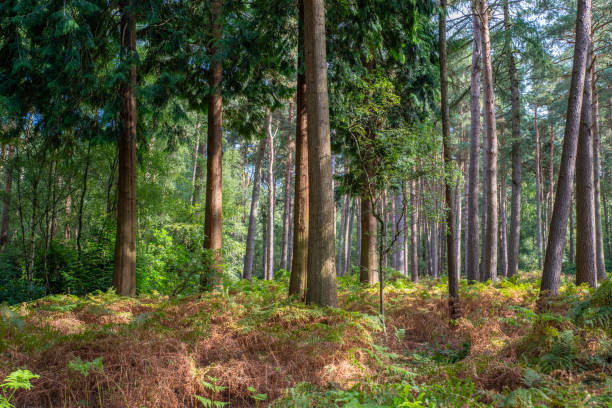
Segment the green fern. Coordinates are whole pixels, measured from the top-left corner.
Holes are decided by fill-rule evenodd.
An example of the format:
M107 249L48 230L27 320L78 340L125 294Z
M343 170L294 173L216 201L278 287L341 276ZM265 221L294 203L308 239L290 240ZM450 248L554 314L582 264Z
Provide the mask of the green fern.
M29 390L32 388L31 380L39 378L39 375L34 374L28 370L21 369L11 372L0 385L1 394L0 392L0 408L11 408L15 406L11 402L16 391L20 389Z

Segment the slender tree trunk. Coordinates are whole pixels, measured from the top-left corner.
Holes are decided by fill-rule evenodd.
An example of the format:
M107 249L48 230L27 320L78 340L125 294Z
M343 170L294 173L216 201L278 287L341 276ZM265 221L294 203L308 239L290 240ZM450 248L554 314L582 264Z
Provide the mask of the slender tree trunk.
M508 266L507 225L507 217L506 204L507 194L506 171L503 167L501 173L500 210L501 235L500 238L500 272L504 278L508 276Z
M534 107L534 120L535 142L535 163L536 185L536 223L537 227L536 232L536 242L538 257L538 268L542 268L542 220L541 187L541 172L540 143L537 110L537 104Z
M357 199L352 199L353 202L349 211L349 220L345 237L344 244L344 262L343 260L344 267L343 276L347 276L351 271L351 253L353 232L353 228L357 205Z
M591 85L592 73L591 64L592 42L587 60L587 70L584 82L584 90L582 104L575 169L576 177L576 191L575 195L576 213L576 284L587 283L592 287L597 287L597 277L596 242L593 173L593 163L592 104L592 89Z
M487 168L487 156L488 152L487 135L487 127L486 120L484 120L484 111L485 107L483 107L483 125L482 129L483 133L482 142L482 161L481 165L482 169L482 193L481 216L481 224L480 222L481 229L479 241L480 241L480 256L479 275L478 280L482 282L487 280L485 267L486 259L486 252L485 248L486 244L487 210L488 197Z
M337 276L342 276L342 272L344 271L343 262L344 258L344 254L343 250L345 245L345 229L348 225L348 219L350 202L350 198L348 194L345 194L342 200L341 206L340 219L340 227L338 233L338 245L339 251L337 251L336 260L336 268Z
M447 257L448 287L449 289L449 310L451 319L458 319L461 315L459 297L459 271L457 263L457 258L455 242L456 227L457 223L455 218L454 203L452 180L447 176L445 179L445 222ZM440 65L441 99L443 154L445 167L445 172L449 172L452 161L452 155L450 141L450 118L448 100L447 62L446 39L446 0L441 0L441 14L439 20L439 45Z
M575 214L574 216L574 211L573 198L570 202L569 226L569 262L574 265L575 261L575 241L574 237L575 229L574 220Z
M418 206L416 194L416 182L413 178L410 183L410 199L411 211L410 215L411 235L410 249L411 265L411 280L414 282L418 281L419 276L418 265L419 262L418 257Z
M286 270L289 269L289 252L290 230L291 206L292 182L293 160L293 152L295 148L294 140L290 133L288 134L286 163L285 174L284 201L283 226L283 232L281 256L281 268Z
M10 161L14 153L14 147L9 145L6 153L5 178L4 195L2 205L2 217L0 231L0 247L3 251L8 243L11 204L12 190L12 176L13 170Z
M574 178L580 114L583 96L591 22L591 0L578 0L576 24L576 36L571 80L561 161L556 193L544 263L543 273L540 296L557 295L559 290L563 249L565 245L565 240L569 210L569 204L572 194L572 183Z
M608 257L612 257L612 243L610 226L609 209L605 193L603 196L602 194L602 201L604 213L605 226L606 238L606 244L608 253Z
M508 0L504 0L504 26L508 60L508 71L510 75L510 91L512 120L512 202L510 205L510 235L508 239L508 276L513 276L518 273L519 255L519 243L521 236L521 205L523 174L523 166L521 154L521 129L520 112L521 108L520 101L518 76L516 70L512 45L512 38L510 22L510 14L508 10Z
M200 136L199 127L201 125L198 124L197 148L195 158L192 178L193 182L193 189L191 202L193 206L201 201L201 193L204 187L204 183L206 160L206 145L205 141L201 140Z
M266 138L264 138L259 142L255 159L254 179L251 200L246 249L244 261L243 275L243 279L251 280L253 273L253 265L255 241L255 237L257 225L257 218L259 206L259 197L261 185L262 162L265 151Z
M552 209L554 205L553 201L554 195L554 153L555 149L554 142L554 125L552 122L550 127L549 154L549 175L548 173L549 181L548 210L548 217L545 225L550 225L550 220L552 213Z
M296 164L293 226L293 244L292 267L289 288L289 295L294 295L305 301L307 284L307 269L309 238L309 194L308 155L307 108L306 104L307 98L306 78L303 70L304 50L304 0L298 0L299 15L298 32L298 68L296 98Z
M136 158L137 140L136 134L137 124L136 98L134 94L137 78L136 65L134 59L136 55L136 21L133 9L134 3L130 1L129 3L123 2L121 12L121 41L123 62L129 61L129 72L127 81L121 85L122 104L121 109L121 131L119 143L119 165L117 220L117 228L114 261L113 286L119 295L128 296L134 295L136 291L136 232L137 226L136 197L137 162Z
M208 98L208 152L206 186L205 225L205 236L204 247L212 252L212 265L201 275L201 287L219 287L222 283L223 270L222 261L222 146L222 125L223 121L222 84L223 67L221 59L222 51L217 49L216 44L222 38L222 26L221 22L222 16L223 0L211 0L211 23L212 38L209 45L212 58L208 80L210 91Z
M466 232L469 237L474 237L475 241L479 235L479 163L480 151L480 99L481 77L481 23L477 11L477 0L474 0L472 7L473 32L470 106L471 104L470 157L469 173L468 182L468 195L467 220L468 224ZM466 271L468 282L472 283L479 279L479 249L478 240L476 241L467 246Z
M439 276L439 254L440 256L438 245L438 235L439 231L437 227L437 222L433 220L430 223L429 231L430 239L430 247L431 269L430 273L432 278L437 280Z
M397 241L396 250L396 269L404 275L406 275L405 256L405 212L403 195L398 193L395 197L395 221Z
M268 111L267 124L267 139L268 161L267 177L268 191L267 226L267 234L266 238L267 242L266 246L267 250L267 259L265 279L270 280L274 280L274 217L275 195L274 170L274 144L272 128L272 113Z
M598 281L601 282L607 278L605 267L604 247L601 218L601 207L600 158L599 114L596 68L595 60L593 61L592 72L593 72L592 85L592 122L593 152L593 169L594 199L596 243L596 255L597 273Z
M373 210L372 200L368 198L361 198L361 234L360 238L361 242L360 273L360 283L373 284L378 282L378 269L376 234L377 230L376 221Z
M83 218L85 199L86 194L87 190L87 186L88 176L90 164L90 157L91 141L88 146L87 154L86 159L86 163L83 176L83 186L79 203L78 222L77 234L76 237L77 253L80 260L82 250L81 246L81 242L83 222Z
M496 123L494 99L491 54L491 46L489 28L490 12L486 0L479 0L481 5L482 31L484 78L485 117L487 133L487 163L486 167L487 175L487 223L485 239L486 243L485 249L486 253L485 273L486 279L491 279L494 283L497 279L498 233L498 213L497 170L498 144L496 129Z
M309 240L308 253L308 279L307 302L327 306L337 306L337 289L335 265L334 202L332 183L331 148L330 136L325 33L325 0L304 0L305 62L308 98L307 103L309 122L308 130L309 168L308 166L310 188L309 193L310 210L309 217L309 226L311 234L318 239Z

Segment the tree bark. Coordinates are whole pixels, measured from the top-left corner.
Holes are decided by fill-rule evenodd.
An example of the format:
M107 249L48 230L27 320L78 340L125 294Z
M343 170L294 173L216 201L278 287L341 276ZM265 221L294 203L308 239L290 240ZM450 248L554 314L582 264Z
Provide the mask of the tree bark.
M192 177L193 183L193 189L191 202L192 206L201 201L201 193L203 189L205 171L206 153L206 143L200 139L200 134L199 129L200 123L196 126L198 127L197 144L194 165Z
M283 205L284 205L283 222L283 233L281 255L281 268L285 270L289 269L289 252L290 230L291 206L292 181L293 161L293 152L295 148L294 140L290 133L288 134L286 163L285 174L285 181Z
M467 233L469 237L473 237L477 240L480 235L479 230L479 184L480 140L480 99L481 77L481 25L477 11L476 0L474 0L472 7L473 32L470 105L471 124L470 137L470 160L468 182L468 204L466 217L468 222ZM477 241L473 241L467 248L466 270L468 282L472 283L479 279L479 246Z
M78 221L78 225L76 239L77 253L80 260L82 250L81 246L81 242L83 223L83 215L84 211L85 197L87 192L87 188L88 176L90 164L90 157L91 141L88 146L87 154L86 159L86 165L84 170L83 179L83 186L82 190L79 204Z
M308 121L306 101L307 101L307 90L306 79L303 68L304 50L304 0L298 0L299 13L298 34L298 68L296 98L296 160L293 227L293 244L292 267L289 288L289 295L297 296L300 300L305 300L307 284L307 267L309 240L309 212L308 137L307 125Z
M5 161L6 161L5 168L5 177L4 196L2 206L2 218L0 230L0 247L3 251L8 244L8 240L10 220L10 214L12 191L12 167L9 162L14 153L14 147L9 144L7 151Z
M223 0L211 0L211 27L212 37L209 45L212 58L208 80L209 87L208 106L208 152L206 186L205 225L205 235L204 248L211 251L211 264L203 273L201 277L201 288L218 287L222 284L223 273L222 258L222 142L223 105L222 100L222 82L223 70L221 58L223 52L216 47L222 36L222 26L221 22L222 16Z
M563 250L565 243L569 210L569 204L572 194L572 183L574 178L580 114L582 104L587 57L591 24L591 0L578 0L576 24L576 36L574 52L572 73L566 118L563 147L556 192L544 264L540 296L557 295L559 290Z
M274 280L274 219L275 197L274 166L274 144L272 128L272 113L268 111L267 120L267 140L268 162L267 174L268 196L266 242L267 255L266 260L267 260L264 277L267 280Z
M506 202L507 194L506 172L505 168L502 168L501 174L500 209L500 222L501 226L500 237L500 272L503 277L508 277L508 255L507 214Z
M126 296L133 296L136 291L136 232L137 226L136 197L137 162L136 158L137 142L136 134L137 122L136 102L134 91L137 79L136 65L134 60L136 51L136 19L133 11L134 3L130 1L129 3L123 2L121 9L121 37L122 55L124 62L129 60L129 68L127 81L121 85L121 131L119 143L119 163L117 221L117 226L114 261L113 286L119 295Z
M606 238L606 244L609 258L610 257L612 257L612 241L611 237L609 212L608 205L605 193L603 196L602 194L602 201L604 213L605 226Z
M394 224L395 224L397 240L396 245L396 263L395 268L404 275L406 275L405 258L405 207L402 193L398 193L395 197L395 212L394 210L395 217Z
M552 213L554 193L554 153L555 149L554 144L554 125L551 121L550 131L549 150L549 172L548 176L549 180L548 182L549 186L548 205L548 217L546 221L546 225L550 225L550 220Z
M536 242L538 257L538 268L542 268L542 225L542 203L541 196L542 198L541 189L541 171L540 142L537 110L538 106L534 105L534 120L535 142L535 164L536 186L536 229Z
M575 195L576 209L576 284L587 283L592 287L597 287L596 239L595 222L593 164L592 103L592 92L591 81L592 77L591 60L590 54L587 58L587 70L585 78L576 159L576 191ZM592 42L590 46L592 51Z
M460 317L461 313L459 299L459 271L457 265L457 258L455 242L456 224L452 181L447 174L445 180L445 221L448 283L449 293L449 308L450 318L454 320ZM448 100L447 62L446 39L446 0L441 0L441 11L439 19L439 44L440 66L441 100L443 154L445 169L445 173L450 172L452 163L452 156L450 140L450 118Z
M350 202L350 198L348 194L345 194L343 198L341 203L340 218L340 227L338 233L338 245L339 251L337 251L336 260L336 268L337 276L342 276L342 272L344 271L343 263L344 259L345 235L346 235L345 230L348 225L348 219Z
M491 46L489 28L490 12L486 0L479 0L480 4L482 27L483 58L484 74L484 82L485 118L487 134L487 158L486 162L487 182L487 222L485 239L486 243L485 250L485 262L484 267L485 277L493 282L497 281L498 251L498 211L497 172L498 143L496 129L496 123L493 86L491 51Z
M351 253L352 245L353 229L354 221L357 207L357 199L353 199L353 202L349 211L349 220L344 243L344 262L343 260L344 267L343 276L347 276L351 271Z
M307 104L309 122L308 133L309 164L308 168L310 189L309 194L310 211L309 216L309 226L311 234L318 239L309 240L308 253L308 286L306 298L307 302L325 306L337 307L337 289L335 265L334 202L332 183L331 148L329 122L325 25L325 0L304 0L305 63L308 95Z
M265 150L266 139L264 138L259 142L255 159L254 179L251 200L246 249L244 261L243 275L243 279L251 280L253 273L253 265L255 241L255 237L257 225L257 218L259 206L259 197L261 185L262 163Z
M414 282L418 281L419 276L418 265L418 226L418 207L416 193L416 182L413 178L410 183L410 195L411 211L410 215L411 235L410 247L411 267L411 280Z
M372 200L368 198L361 198L361 237L360 235L361 245L360 272L360 283L373 284L378 282L378 268L377 251L376 234L377 230L376 221L373 210Z
M598 282L604 281L607 277L605 266L604 246L602 230L601 213L601 207L600 156L599 117L599 111L596 70L596 61L593 61L592 68L593 75L592 82L592 122L593 152L593 170L594 198L596 245L596 261Z

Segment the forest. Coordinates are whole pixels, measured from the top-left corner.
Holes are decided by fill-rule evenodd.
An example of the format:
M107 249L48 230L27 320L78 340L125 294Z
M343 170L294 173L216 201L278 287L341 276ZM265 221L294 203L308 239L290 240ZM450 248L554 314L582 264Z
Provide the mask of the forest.
M1 0L0 9L0 407L409 407L612 407L612 4L607 0Z

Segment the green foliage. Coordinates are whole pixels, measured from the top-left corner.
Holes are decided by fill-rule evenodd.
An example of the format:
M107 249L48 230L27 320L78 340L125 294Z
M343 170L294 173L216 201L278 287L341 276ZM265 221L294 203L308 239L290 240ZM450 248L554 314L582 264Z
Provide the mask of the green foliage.
M10 373L3 381L0 385L0 408L13 408L14 406L11 402L17 390L30 390L32 387L31 380L39 378L39 375L34 374L28 370L20 369Z
M80 357L76 357L76 358L70 361L68 365L69 369L80 374L84 377L88 377L91 372L103 372L103 366L102 361L103 357L99 357L91 361L82 361Z
M215 400L215 395L225 390L227 388L219 385L218 384L219 379L212 377L207 376L207 380L209 381L201 380L201 384L212 394L212 398L207 398L197 395L194 396L196 400L200 402L204 407L209 408L218 408L223 407L228 405L229 403Z

